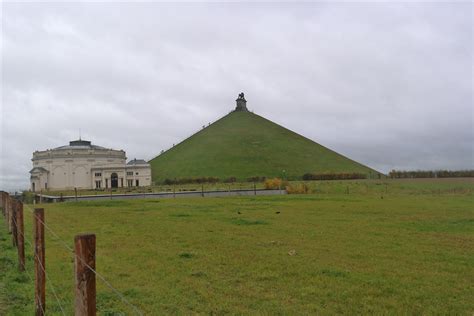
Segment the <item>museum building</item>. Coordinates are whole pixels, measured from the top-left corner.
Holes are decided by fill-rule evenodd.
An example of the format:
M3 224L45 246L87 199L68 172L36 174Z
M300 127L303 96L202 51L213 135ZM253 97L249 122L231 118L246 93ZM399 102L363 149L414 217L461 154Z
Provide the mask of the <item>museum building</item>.
M59 147L42 151L35 151L32 158L33 168L30 172L31 176L30 179L32 191L46 190L81 189L103 189L125 187L132 187L147 186L151 185L151 169L150 164L143 160L139 159L132 160L126 163L126 155L125 151L105 148L100 146L94 145L89 141L78 139L80 140L70 141L69 145Z

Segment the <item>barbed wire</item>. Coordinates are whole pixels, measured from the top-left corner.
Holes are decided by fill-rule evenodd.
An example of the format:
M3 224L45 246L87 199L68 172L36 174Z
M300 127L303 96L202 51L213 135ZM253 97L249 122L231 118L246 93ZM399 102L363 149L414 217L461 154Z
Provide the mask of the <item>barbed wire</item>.
M141 311L135 306L128 301L123 294L118 291L115 287L113 287L111 283L106 280L104 276L99 273L86 262L81 258L77 256L73 257L77 258L99 278L110 289L129 307L136 313L139 315L143 315ZM66 249L73 253L75 251L58 235L43 221L37 217L36 217L44 226L56 239L59 243L63 245ZM34 212L28 205L24 204L29 211L34 215Z
M32 283L34 283L33 277L31 276L26 267L26 259L25 262L25 268L24 266L26 274ZM38 306L40 307L42 312L44 313L42 314L45 314L45 310L41 304ZM14 218L12 216L12 219L15 223L16 226L16 222ZM21 235L25 238L24 234ZM5 218L6 220L6 216L4 216ZM30 246L32 246L31 244L30 242Z
M47 282L51 289L52 289L53 295L56 299L60 309L63 315L66 315L63 308L62 304L62 300L60 300L58 296L52 281L47 273L45 268L39 259L39 258L35 252L35 249L31 242L29 241L21 231L17 230L17 233L20 233L23 237L24 241L26 241L31 248L37 261L38 262L40 267L45 274L46 278L48 282ZM13 218L12 218L17 228L18 226L14 216ZM25 270L26 272L26 268L25 266Z
M33 278L28 271L27 267L26 266L26 259L25 262L25 269L24 271L28 277L32 284L33 282L34 284L34 280ZM43 313L44 315L45 313L45 311L42 305L41 304L39 305Z

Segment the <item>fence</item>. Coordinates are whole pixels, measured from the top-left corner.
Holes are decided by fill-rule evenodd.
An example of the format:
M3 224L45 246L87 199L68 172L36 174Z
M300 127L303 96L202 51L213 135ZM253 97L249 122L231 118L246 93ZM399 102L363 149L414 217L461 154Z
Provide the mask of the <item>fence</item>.
M112 290L123 303L129 307L134 314L142 315L141 311L133 305L99 273L95 270L96 254L96 234L79 234L74 237L74 250L46 224L45 213L43 208L32 209L27 205L11 197L8 193L0 191L0 204L3 216L5 220L7 232L12 235L12 245L17 249L18 257L18 268L21 273L26 273L31 282L34 282L35 314L41 316L46 315L46 282L54 295L62 314L66 315L57 291L46 271L45 258L45 230L53 236L55 240L65 248L67 252L74 254L74 273L75 279L74 292L74 307L75 315L96 315L96 277L100 279L108 288ZM24 208L33 215L33 240L29 241L25 236L24 223ZM29 247L28 249L32 252L34 260L34 278L30 275L25 263L25 241Z
M35 194L35 200L40 203L74 201L102 200L125 199L168 198L174 198L185 197L189 198L194 197L222 197L227 196L274 195L280 195L288 193L283 189L277 189L273 190L267 189L258 189L254 188L250 189L223 190L209 191L205 190L195 191L181 191L158 193L113 194L89 195L60 196L40 194Z

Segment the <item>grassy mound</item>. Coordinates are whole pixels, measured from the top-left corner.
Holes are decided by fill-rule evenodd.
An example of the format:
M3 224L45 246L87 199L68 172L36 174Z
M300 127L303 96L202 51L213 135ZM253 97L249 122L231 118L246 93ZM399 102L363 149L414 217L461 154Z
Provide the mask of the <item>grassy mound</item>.
M270 177L282 177L290 179L300 179L304 173L321 173L326 172L343 173L356 172L375 176L378 172L345 157L302 136L251 112L233 112L185 140L171 149L156 157L150 161L154 182L162 182L165 178L216 177L222 180L231 177L235 177L239 180L245 180L251 177L261 176Z

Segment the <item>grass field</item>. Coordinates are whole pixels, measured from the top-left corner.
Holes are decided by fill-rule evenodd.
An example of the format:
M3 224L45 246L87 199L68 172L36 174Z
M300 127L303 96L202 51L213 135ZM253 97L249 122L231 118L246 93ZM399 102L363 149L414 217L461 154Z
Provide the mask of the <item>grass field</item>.
M378 172L343 156L306 138L251 112L232 112L199 132L150 161L153 179L157 183L161 183L166 179L197 177L216 177L222 180L231 177L235 177L240 181L244 181L251 177L259 176L274 177L281 177L289 179L301 179L304 173L312 172L316 173L329 172L341 173L352 172L370 174L375 178Z
M288 181L287 185L296 186L304 183L309 188L312 193L316 193L337 194L341 193L376 194L391 193L402 194L432 194L461 193L466 189L470 189L465 184L474 179L462 178L450 178L442 179L389 179L375 180L371 179L361 180L327 181ZM164 192L183 191L220 190L253 189L255 184L257 189L264 189L264 182L249 182L227 183L218 182L216 183L192 184L166 185L158 185L146 187L121 188L113 189L112 192L108 191L86 190L77 190L78 196L91 195L126 194L139 193ZM75 192L72 190L53 190L42 192L43 194L57 196L61 194L65 196L74 196Z
M195 183L188 184L166 185L158 185L139 187L134 187L114 188L111 193L109 189L93 190L89 189L77 190L78 196L91 195L96 195L121 194L148 193L159 192L173 192L173 190L180 191L201 191L201 189L207 190L250 189L254 189L254 183L252 182L225 183L221 182L215 183L207 183L199 184ZM56 196L64 195L62 196L75 196L75 190L49 190L47 191L41 191L42 194ZM264 189L264 183L262 182L255 183L257 189Z
M74 234L93 231L97 236L97 270L136 307L146 314L257 314L362 314L457 314L472 315L474 311L474 184L472 179L365 182L311 182L315 194L274 196L82 202L44 205L47 223L71 248ZM15 315L31 314L33 310L33 286L27 275L16 272L16 255L2 221L0 228L0 303L7 302L4 313ZM46 263L48 274L66 313L71 315L73 304L73 265L71 253L46 230ZM98 290L98 310L104 315L134 313L101 280L97 280ZM47 284L47 308L53 315L62 313L58 303ZM27 239L31 240L31 213L25 208ZM32 274L32 251L28 244L28 272Z

